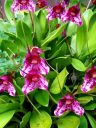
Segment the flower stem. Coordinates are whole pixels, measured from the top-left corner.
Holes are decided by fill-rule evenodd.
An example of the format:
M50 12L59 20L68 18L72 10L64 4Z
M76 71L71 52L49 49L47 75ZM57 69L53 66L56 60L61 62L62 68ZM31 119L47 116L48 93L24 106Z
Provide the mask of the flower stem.
M52 101L56 104L57 104L57 102L50 93L48 90L48 93Z
M40 114L42 114L40 112L32 102L28 96L26 94L26 98L27 98L29 102L37 113Z
M88 5L87 3L86 11L88 9L91 3L91 0L89 0Z

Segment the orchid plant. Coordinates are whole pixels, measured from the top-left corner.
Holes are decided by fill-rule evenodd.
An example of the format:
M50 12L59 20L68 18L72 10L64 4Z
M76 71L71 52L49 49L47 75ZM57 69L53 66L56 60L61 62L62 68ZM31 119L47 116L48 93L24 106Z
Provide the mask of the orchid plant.
M54 2L54 5L52 5L46 0L5 0L4 8L6 16L6 19L0 19L0 85L0 128L66 128L96 128L96 102L95 104L96 98L96 45L95 41L96 33L96 21L95 23L96 15L96 0L89 0L86 6L83 0L62 0Z

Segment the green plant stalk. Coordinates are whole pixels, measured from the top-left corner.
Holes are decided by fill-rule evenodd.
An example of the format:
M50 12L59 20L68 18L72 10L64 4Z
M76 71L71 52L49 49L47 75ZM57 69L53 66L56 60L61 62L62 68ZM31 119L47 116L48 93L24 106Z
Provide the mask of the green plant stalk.
M29 102L37 113L40 114L42 114L40 112L32 102L28 96L26 94L26 98L27 98Z

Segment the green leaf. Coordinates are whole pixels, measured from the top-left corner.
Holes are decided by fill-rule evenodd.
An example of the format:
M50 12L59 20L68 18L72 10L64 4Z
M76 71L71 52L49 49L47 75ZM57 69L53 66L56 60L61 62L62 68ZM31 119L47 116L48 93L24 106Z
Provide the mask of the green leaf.
M86 104L93 100L93 97L91 96L83 96L79 98L76 99L82 104Z
M30 120L30 128L50 128L52 124L52 120L50 116L47 112L43 111L40 111L41 114L37 114L36 112L33 112Z
M38 17L35 15L34 16L34 25L36 36L38 43L39 41L39 44L42 39L42 31L39 21Z
M58 37L62 32L66 26L66 24L62 25L60 25L62 26L57 29L53 31L43 40L42 41L42 46L46 45L47 44L51 41Z
M29 121L31 114L31 112L26 113L23 117L21 122L20 123L20 128L24 128L27 124Z
M88 41L88 39L87 35L88 37L87 33L88 35L87 28L84 18L83 20L83 25L82 26L77 28L77 32L76 41L76 45L77 55L79 56L84 48L84 47ZM85 52L86 52L86 51L85 50Z
M52 67L56 68L56 65L58 65L59 69L57 69L61 71L64 67L65 67L71 64L72 60L72 58L68 56L69 57L59 57L54 59L50 62L52 66Z
M20 100L20 104L23 104L25 97L22 91L22 90L19 85L18 86L15 80L13 82L15 87L18 94L19 100ZM19 97L19 95L20 95L20 96Z
M96 103L91 103L85 106L84 107L85 110L92 110L96 109Z
M96 121L90 114L86 113L87 116L90 123L92 127L92 128L96 128Z
M32 36L31 31L27 24L26 24L21 20L19 20L16 25L17 34L18 38L20 38L23 43L24 47L25 46L28 44L32 45Z
M46 16L43 11L44 10L40 10L38 14L39 24L41 26L41 30L44 38L45 35L48 31L48 19L47 21Z
M86 68L84 64L79 60L75 58L72 58L72 65L76 70L81 71L82 71L82 72L86 70Z
M64 86L66 80L66 76L67 78L68 73L65 67L58 75L57 73L57 76L54 80L50 88L50 92L54 94L57 94L61 92Z
M10 111L0 114L0 128L4 128L5 125L10 121L13 116L15 112L15 110L11 110L13 111Z
M47 107L49 103L49 97L48 92L47 92L43 90L39 90L35 95L35 98L38 103L42 105Z
M68 24L67 31L67 36L71 36L70 37L75 34L77 29L77 25L71 22Z
M78 128L80 123L80 121L79 117L70 115L65 117L64 117L58 120L58 123L57 121L58 128L70 128L71 125L71 128Z
M85 20L87 27L89 27L89 22L93 14L93 11L90 9L86 10L83 14L83 16Z
M85 116L81 116L83 117L80 117L80 124L79 128L88 128L87 118L86 120Z
M5 0L4 8L7 19L11 22L9 23L13 24L14 23L13 19L13 15L11 9L11 7L13 0Z
M16 110L17 108L18 110L20 106L19 103L6 103L4 104L0 104L0 113L3 113L10 110L14 110L15 109Z

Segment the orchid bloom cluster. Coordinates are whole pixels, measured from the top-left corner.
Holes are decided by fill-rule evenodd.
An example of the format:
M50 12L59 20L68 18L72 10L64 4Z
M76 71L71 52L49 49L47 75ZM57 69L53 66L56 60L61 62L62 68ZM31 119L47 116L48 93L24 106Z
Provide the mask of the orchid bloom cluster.
M79 26L83 25L82 24L82 21L80 11L79 5L78 4L73 6L69 8L67 8L69 4L69 0L63 0L63 1L58 3L54 6L52 7L48 7L47 9L48 13L47 18L49 21L55 19L53 18L58 18L62 20L62 22L65 22L70 21L78 25ZM47 6L48 4L49 3L45 0L38 0L37 4L34 3L32 0L14 0L14 1L11 7L13 12L16 13L14 12L21 11L28 11L35 12L36 8L36 5L37 5L37 7L42 8Z
M78 4L71 7L67 9L67 7L69 4L69 0L68 1L66 0L62 1L64 2L58 3L53 7L49 9L49 15L48 13L47 18L49 21L55 18L58 18L62 20L62 22L70 21L78 25L79 26L80 26L82 25L82 21L80 11L79 5Z
M47 75L49 72L49 67L46 63L46 62L42 57L41 59L40 54L42 54L42 50L41 49L37 47L33 47L31 51L29 49L24 61L24 65L21 71L20 70L20 74L25 78L25 84L22 89L23 93L26 95L30 92L35 90L37 88L45 90L49 89L48 88L48 82L44 77L43 75Z
M59 100L56 110L55 109L54 113L56 116L60 116L64 114L64 112L68 111L66 110L71 110L72 111L76 114L82 116L84 113L84 109L81 107L79 102L75 100L71 94L66 94L64 97Z
M12 4L11 8L14 13L18 11L26 11L35 12L36 6L36 5L40 8L42 8L46 6L48 5L46 4L48 4L46 0L38 0L37 4L34 3L33 0L14 0L13 4Z
M84 81L81 87L81 89L83 92L87 92L91 90L92 88L96 86L96 66L93 65L92 67L87 70L85 76L84 77Z
M12 78L10 74L8 75L0 76L0 92L8 92L10 96L15 96L15 92L16 92L14 87L12 83Z

